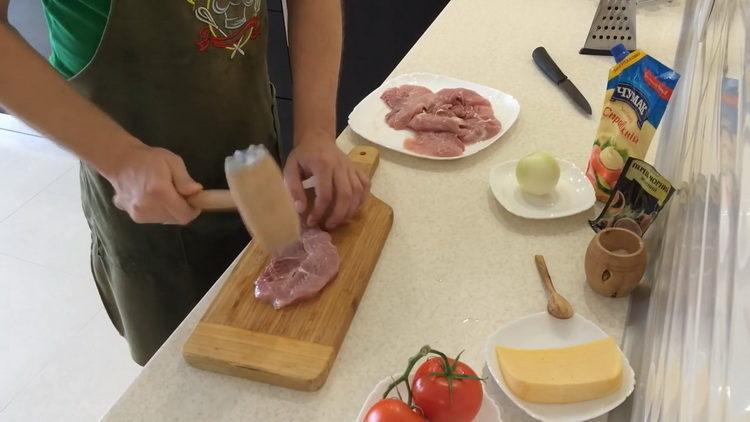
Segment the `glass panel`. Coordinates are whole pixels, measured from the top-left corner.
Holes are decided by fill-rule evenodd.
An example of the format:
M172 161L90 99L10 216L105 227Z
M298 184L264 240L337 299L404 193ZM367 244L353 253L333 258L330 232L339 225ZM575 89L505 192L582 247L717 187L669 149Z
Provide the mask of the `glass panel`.
M647 274L647 288L633 295L623 347L636 371L637 387L629 402L610 416L610 420L713 421L745 421L750 419L750 305L750 86L750 45L746 28L750 22L749 3L735 0L687 0L675 68L682 76L664 122L654 161L657 169L680 189L647 238L652 257Z

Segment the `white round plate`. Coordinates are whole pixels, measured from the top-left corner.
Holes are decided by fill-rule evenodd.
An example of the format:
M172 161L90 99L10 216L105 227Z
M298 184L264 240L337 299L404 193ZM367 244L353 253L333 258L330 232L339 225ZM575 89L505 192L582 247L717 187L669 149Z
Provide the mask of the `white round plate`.
M557 319L544 312L535 314L510 322L501 328L488 339L485 349L486 363L493 377L503 392L520 408L534 418L545 421L579 421L593 419L608 412L621 404L633 391L635 384L635 374L625 355L620 351L623 367L623 381L619 390L599 399L567 404L543 404L527 402L517 397L504 382L496 355L496 346L501 346L525 349L560 348L589 342L607 337L607 334L592 322L577 314L567 320Z
M493 168L490 173L489 180L491 191L502 206L511 213L524 218L533 219L550 219L564 217L580 213L592 207L596 200L593 188L583 172L569 161L557 159L561 172L559 181L554 192L548 195L542 196L533 195L523 192L518 185L515 173L516 166L519 160L507 161Z
M484 396L481 408L473 422L495 422L502 421L499 409L495 403L487 394L486 390L483 385ZM357 422L362 422L370 408L379 400L381 399L388 386L392 381L391 376L379 382L368 396L357 417ZM399 385L401 393L405 400L407 393L403 385ZM398 398L395 388L388 396ZM409 380L410 384L413 378L410 374ZM397 374L392 377L397 378L400 374Z
M350 114L348 121L349 125L356 133L372 142L387 148L413 156L437 160L449 160L461 158L477 153L493 143L498 139L513 125L517 118L520 110L520 106L517 100L511 96L496 89L470 82L445 76L425 73L412 73L395 77L386 81L361 101ZM434 91L446 88L463 88L472 89L490 101L496 118L501 122L501 131L495 137L466 146L463 155L455 157L438 157L418 154L404 148L403 143L406 138L413 136L413 132L409 130L396 130L390 127L385 121L385 116L390 110L380 97L386 89L399 86L405 84L422 85Z

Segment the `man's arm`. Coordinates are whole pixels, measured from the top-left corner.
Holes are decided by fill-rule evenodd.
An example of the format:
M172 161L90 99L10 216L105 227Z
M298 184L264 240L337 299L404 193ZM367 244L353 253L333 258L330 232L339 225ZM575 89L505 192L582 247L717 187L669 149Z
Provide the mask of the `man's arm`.
M138 222L157 222L186 223L196 217L199 212L189 207L182 196L197 192L201 187L191 179L179 157L165 150L149 147L131 135L108 116L79 94L40 56L28 45L8 23L7 16L9 0L0 0L0 104L60 145L91 165L112 183L116 191L115 203L130 214Z
M300 181L304 177L315 175L317 180L315 205L307 223L316 225L328 213L324 226L332 228L350 219L366 198L369 181L365 175L354 168L350 161L335 145L336 96L342 47L342 12L340 0L288 0L289 37L293 84L294 140L295 148L290 155L285 170L285 176L300 211L306 208L306 200Z
M319 136L326 136L328 141L335 138L335 123L336 102L342 47L342 12L340 0L289 0L289 28L290 56L292 68L295 127L295 143L301 141L310 131Z

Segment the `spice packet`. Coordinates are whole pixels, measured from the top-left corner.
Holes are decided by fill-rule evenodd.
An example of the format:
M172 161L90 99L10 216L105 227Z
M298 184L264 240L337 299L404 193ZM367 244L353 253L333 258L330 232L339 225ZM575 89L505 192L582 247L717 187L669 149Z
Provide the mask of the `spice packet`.
M629 53L620 43L611 50L618 63L610 69L603 109L596 137L590 157L586 174L593 186L598 200L605 201L611 194L612 188L617 181L625 163L630 156L643 160L680 75L640 50L635 50Z
M610 197L600 215L589 223L596 233L608 227L618 227L630 230L642 237L658 215L670 199L675 191L671 183L656 171L654 167L642 160L629 157Z

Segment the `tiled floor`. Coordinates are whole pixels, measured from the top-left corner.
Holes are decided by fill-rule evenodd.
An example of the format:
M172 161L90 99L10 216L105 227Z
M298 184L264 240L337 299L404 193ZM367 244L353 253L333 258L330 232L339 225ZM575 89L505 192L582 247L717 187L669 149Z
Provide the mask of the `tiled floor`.
M61 150L5 115L0 115L0 363L0 421L98 421L141 370L130 358L126 343L113 328L100 302L89 271L88 254L89 232L81 211L78 184L78 163L71 155Z

